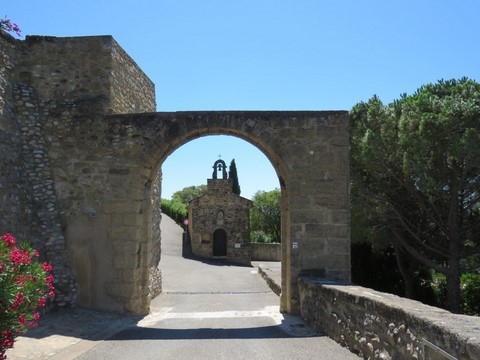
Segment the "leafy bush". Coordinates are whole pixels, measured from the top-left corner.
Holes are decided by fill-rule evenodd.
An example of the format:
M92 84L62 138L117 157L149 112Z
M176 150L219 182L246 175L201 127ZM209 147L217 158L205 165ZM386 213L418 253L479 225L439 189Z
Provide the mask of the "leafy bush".
M447 283L446 276L443 274L432 271L432 279L431 286L433 290L435 297L436 306L443 307L441 308L445 307L447 290Z
M188 213L185 204L181 201L177 199L169 200L165 199L161 199L161 206L162 212L173 219L177 224L182 224L184 220L188 218Z
M6 359L5 350L13 347L15 338L25 332L28 327L35 327L40 316L39 309L45 307L48 297L54 297L53 276L51 275L52 267L46 261L42 264L34 260L40 256L37 251L25 244L17 248L15 238L9 234L5 234L0 240L0 359Z
M461 284L461 302L462 312L467 315L480 316L480 274L472 273L463 273L460 278ZM436 302L436 306L445 307L447 288L447 284L446 277L442 274L436 273L434 272L432 276L432 281L431 285L435 294Z
M473 315L480 316L480 274L466 273L461 276L461 287L462 307L463 313L469 315Z
M281 212L279 204L281 193L279 189L276 189L268 192L262 191L257 191L252 198L253 206L250 212L250 220L251 240L253 241L256 232L262 232L267 235L271 242L280 243L281 241Z
M263 231L261 230L255 230L257 231L252 231L250 235L251 239L251 242L262 243L271 243L272 241L271 236L270 236Z

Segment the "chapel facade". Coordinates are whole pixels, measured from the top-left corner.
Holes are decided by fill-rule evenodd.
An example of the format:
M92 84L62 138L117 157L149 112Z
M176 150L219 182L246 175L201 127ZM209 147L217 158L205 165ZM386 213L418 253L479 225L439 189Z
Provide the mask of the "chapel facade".
M232 179L227 178L227 167L222 159L214 162L212 178L207 180L207 193L191 201L188 206L189 217L188 228L190 236L192 252L195 256L208 259L225 259L231 262L244 265L250 265L250 209L252 205L252 201L235 194L232 189Z

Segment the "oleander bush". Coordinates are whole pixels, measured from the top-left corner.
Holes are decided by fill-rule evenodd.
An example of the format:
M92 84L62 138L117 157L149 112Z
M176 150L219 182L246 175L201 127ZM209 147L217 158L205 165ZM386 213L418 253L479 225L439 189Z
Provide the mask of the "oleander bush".
M0 242L0 359L6 359L6 350L13 347L15 338L23 333L30 327L37 327L40 316L39 310L46 306L49 297L55 297L53 282L52 266L46 262L42 263L38 261L40 255L37 250L33 249L27 244L17 245L16 239L10 234L4 234Z

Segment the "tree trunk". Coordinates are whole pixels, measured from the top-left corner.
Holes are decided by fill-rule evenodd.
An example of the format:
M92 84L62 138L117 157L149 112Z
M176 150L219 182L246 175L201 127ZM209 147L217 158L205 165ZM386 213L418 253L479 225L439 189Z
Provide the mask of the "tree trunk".
M461 240L459 230L459 215L458 217L459 201L458 197L459 191L458 181L454 178L452 184L450 184L451 190L451 195L448 221L449 233L449 248L448 269L446 274L447 280L447 309L454 313L461 313L460 300L460 256L459 258L461 244Z
M450 259L449 260L449 270L446 277L447 279L447 302L446 306L448 310L454 313L461 313L461 309L460 302L461 304L460 281L460 273L459 262L458 258Z
M394 246L396 259L398 267L404 282L404 296L407 298L413 299L415 295L414 279L411 261L407 257L408 255L399 245L395 244Z

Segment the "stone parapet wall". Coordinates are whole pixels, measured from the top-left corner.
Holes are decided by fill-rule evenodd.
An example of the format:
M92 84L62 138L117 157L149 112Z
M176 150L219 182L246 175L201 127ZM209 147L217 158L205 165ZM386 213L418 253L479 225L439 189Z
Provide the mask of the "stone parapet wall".
M471 360L478 359L480 352L480 317L453 314L445 310L425 305L419 302L357 286L347 285L335 285L308 278L299 278L299 285L301 316L308 324L366 359L447 359L446 353L458 359Z
M256 243L252 242L250 245L251 255L251 261L281 261L281 244L277 243Z

